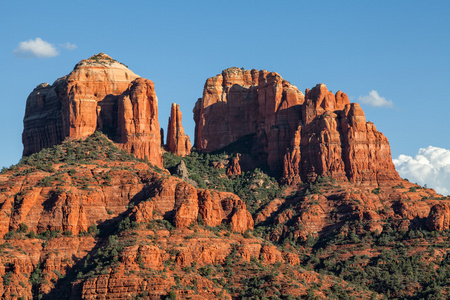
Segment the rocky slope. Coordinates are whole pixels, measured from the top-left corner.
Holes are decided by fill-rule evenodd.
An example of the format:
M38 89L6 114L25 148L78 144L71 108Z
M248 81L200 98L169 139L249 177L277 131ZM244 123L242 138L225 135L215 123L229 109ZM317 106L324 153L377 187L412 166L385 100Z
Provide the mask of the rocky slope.
M183 181L136 159L115 147L107 138L97 133L82 141L67 141L62 144L27 157L20 165L5 173L0 174L0 205L1 215L0 234L3 239L14 243L13 249L32 247L22 255L14 251L7 251L11 255L3 256L2 263L4 267L2 275L8 274L9 282L25 282L32 281L33 272L40 272L40 276L47 279L47 283L40 283L35 287L25 284L19 288L21 295L31 295L36 287L35 294L46 294L51 291L58 276L63 276L78 262L102 244L101 240L92 238L99 228L108 232L111 228L135 224L161 222L182 230L197 224L199 219L205 227L228 226L233 232L240 233L253 229L253 220L244 203L239 197L230 193L196 189ZM9 288L2 290L3 297L10 298L18 290ZM56 251L56 256L48 252ZM167 293L163 288L159 293Z
M188 135L185 134L184 129L182 125L182 114L180 110L179 105L173 103L171 109L171 113L169 119L167 133L166 146L167 150L179 156L184 156L190 153L191 149L191 142Z
M0 174L1 239L0 292L3 298L10 299L19 295L25 298L64 299L132 298L157 299L168 297L203 299L221 298L270 297L281 299L315 297L326 299L353 297L357 299L380 299L380 294L410 295L429 285L418 276L406 290L394 283L379 286L381 278L394 278L377 275L384 267L375 263L379 260L392 264L391 259L401 261L420 255L440 266L441 272L446 272L445 253L450 246L445 243L448 233L448 206L450 200L411 183L372 190L363 189L349 182L339 183L325 179L298 189L288 188L282 193L266 194L276 182L261 173L226 176L226 167L216 169L217 163L227 164L224 156L185 156L189 172L198 175L210 184L218 184L211 177L236 184L236 192L243 191L242 198L231 192L197 188L118 149L102 135L98 133L81 141L69 141L25 158L22 163ZM211 173L194 172L195 165L192 160L209 161ZM371 289L362 289L353 273L364 277ZM408 245L406 257L400 252L396 240ZM360 274L364 268L375 269L373 276ZM252 218L244 201L256 208ZM440 249L433 257L428 250L430 246ZM349 272L346 260L357 269ZM352 285L335 276L342 274ZM391 257L385 257L386 250L396 254ZM427 274L435 276L432 269L426 269ZM407 276L403 273L389 272L398 276ZM420 261L413 261L412 266L419 266ZM439 230L434 234L424 229Z
M349 181L337 181L329 177L318 176L314 182L288 186L278 185L276 181L259 170L224 177L228 170L235 168L236 161L224 154L198 154L194 152L190 155L182 158L192 179L207 187L231 191L239 195L245 202L255 221L254 236L263 238L284 249L288 249L300 256L300 265L312 268L316 271L342 276L358 286L362 283L376 293L380 293L388 297L414 299L433 297L440 295L448 295L450 289L445 288L445 274L450 274L450 262L446 254L450 249L449 238L449 211L450 197L443 197L431 189L427 189L406 181L388 181L375 188L369 185L356 184ZM416 268L424 271L424 275L413 275ZM433 288L433 280L437 280L439 288ZM165 162L176 159L165 156ZM356 299L365 299L362 295ZM427 258L424 262L421 257Z
M101 298L126 299L137 297L145 299L159 299L167 297L202 299L222 298L227 299L255 296L298 297L313 293L323 299L336 294L335 288L339 287L339 293L368 298L369 292L356 289L332 276L321 275L300 266L301 257L296 249L280 249L263 238L251 234L254 222L243 201L233 193L199 189L120 150L103 135L96 133L86 139L68 141L27 157L18 165L0 174L1 240L0 279L0 295L6 299L17 299L20 295L24 299L97 299ZM321 286L313 291L310 285Z
M60 143L67 137L75 139L87 137L97 130L105 133L120 147L141 158L147 157L149 161L158 166L162 166L161 150L159 146L161 141L156 96L153 82L139 77L122 64L102 52L78 63L70 74L60 78L51 85L45 83L38 85L28 97L24 119L24 129L22 137L24 148L23 155L28 155Z
M198 190L183 181L169 176L160 169L153 169L149 166L136 160L122 152L101 134L97 133L81 143L67 142L26 158L14 174L2 175L0 180L2 192L0 196L1 208L5 215L1 220L0 229L1 236L12 230L16 230L23 224L38 234L47 231L69 231L75 234L83 231L87 231L89 227L113 218L125 212L130 206L134 207L132 214L137 220L146 221L165 218L173 222L176 227L183 228L197 222L197 217L201 216L207 226L216 226L228 221L233 231L242 232L253 227L253 220L246 210L245 203L233 194ZM102 166L102 160L108 163ZM47 162L51 166L43 167Z
M265 163L276 174L282 174L286 182L294 183L314 181L318 175L331 177L339 181L366 182L376 184L385 181L400 180L392 162L389 144L386 138L377 130L373 124L365 120L364 113L358 104L351 104L346 94L338 91L335 95L328 91L325 85L321 84L305 92L305 96L285 80L277 73L253 70L249 71L236 68L230 68L206 81L202 98L197 101L194 110L194 117L196 124L195 146L199 151L210 152L250 139L250 143L244 146L251 147L250 155L256 165Z

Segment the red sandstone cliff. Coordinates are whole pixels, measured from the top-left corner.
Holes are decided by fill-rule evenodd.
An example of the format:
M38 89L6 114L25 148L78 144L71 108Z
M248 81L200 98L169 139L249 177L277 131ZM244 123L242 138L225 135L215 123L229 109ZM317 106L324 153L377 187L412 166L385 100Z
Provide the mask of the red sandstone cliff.
M171 114L169 118L166 144L167 150L179 156L184 156L190 154L191 148L191 142L188 135L185 134L184 129L182 125L182 114L178 104L173 103L171 109Z
M17 230L22 223L37 234L50 230L70 231L74 234L88 230L89 226L99 224L124 213L131 204L135 205L132 210L132 218L139 222L148 222L152 220L165 218L173 222L176 227L183 228L196 223L198 215L202 216L206 226L217 226L226 222L235 232L242 232L253 228L253 220L243 201L233 193L198 190L180 179L170 176L163 176L154 172L147 164L130 162L107 163L100 161L93 161L91 166L75 167L71 172L66 173L68 165L54 165L55 170L60 176L50 177L48 172L36 171L28 175L21 175L9 180L7 175L0 174L0 212L11 212L0 219L0 240L9 230ZM52 178L48 185L41 185L45 177ZM27 170L27 165L20 170Z
M223 148L248 137L252 139L249 151L256 164L266 163L272 171L283 175L286 182L293 183L304 181L314 181L318 175L329 176L341 181L364 182L378 182L400 179L392 162L389 143L382 133L378 132L373 124L365 120L364 113L358 104L351 104L346 94L339 91L335 94L329 92L324 84L318 85L311 90L307 89L305 96L276 73L255 70L247 71L236 68L230 68L206 81L202 98L197 101L194 110L194 119L196 123L195 147L201 151L209 152Z
M298 121L301 117L301 105L304 100L303 94L294 86L285 80L278 74L273 72L253 70L242 70L238 68L229 68L216 76L206 80L202 98L197 101L194 110L194 119L196 123L194 146L201 151L210 152L222 148L247 136L252 136L253 142L251 153L257 163L267 163L272 170L281 169L283 163L283 157L280 153L284 154L286 149L289 145L291 137L297 128Z
M352 182L380 182L401 180L392 162L388 140L383 134L377 131L375 125L370 122L366 122L364 113L358 103L350 103L346 94L339 91L335 94L330 93L324 84L319 84L311 90L306 90L305 102L302 107L302 122L292 139L290 150L285 156L284 178L288 181L295 181L300 179L310 181L315 180L318 175L329 176L337 180L348 180Z
M24 146L23 155L28 155L62 142L66 138L83 138L89 136L97 130L104 132L121 147L141 158L147 157L155 165L162 166L162 162L160 146L160 135L157 108L157 99L152 81L140 78L125 66L102 52L78 63L70 74L55 81L52 85L46 84L38 85L34 91L30 94L27 100L22 139Z
M158 118L158 105L153 81L142 78L138 78L133 81L125 92L118 98L118 129L115 141L120 148L124 149L140 158L147 157L149 161L159 166L162 166L162 158L160 145L161 141L160 130Z

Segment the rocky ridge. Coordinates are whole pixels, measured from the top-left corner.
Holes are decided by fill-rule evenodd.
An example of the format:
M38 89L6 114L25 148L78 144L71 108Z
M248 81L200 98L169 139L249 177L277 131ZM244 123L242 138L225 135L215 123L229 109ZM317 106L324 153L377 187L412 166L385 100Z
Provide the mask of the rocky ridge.
M253 221L246 209L245 203L233 194L199 190L161 170L155 169L123 153L103 135L97 133L82 142L67 141L42 153L28 157L13 176L2 175L1 180L2 185L0 199L3 212L14 210L14 213L2 218L0 228L0 236L12 230L17 230L22 223L37 234L47 231L69 231L75 234L86 230L90 227L122 214L133 204L132 216L139 221L168 218L178 228L184 228L197 222L197 217L201 216L207 226L216 226L228 221L235 232L243 232L253 227ZM41 165L51 161L51 167L46 168ZM82 165L78 168L71 168L75 162ZM70 155L76 155L77 159L73 162ZM106 167L101 165L101 161L108 162Z

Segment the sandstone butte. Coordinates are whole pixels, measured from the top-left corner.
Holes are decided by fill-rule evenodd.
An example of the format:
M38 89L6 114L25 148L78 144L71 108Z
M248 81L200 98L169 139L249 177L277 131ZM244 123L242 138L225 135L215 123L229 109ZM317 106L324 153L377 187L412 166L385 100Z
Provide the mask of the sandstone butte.
M364 112L358 104L349 102L347 95L339 91L335 94L331 93L324 84L319 84L310 90L306 90L305 95L275 72L229 68L218 75L207 79L203 92L203 97L197 101L194 108L195 132L195 148L203 152L212 152L247 140L246 151L250 152L250 165L267 165L271 171L282 176L287 183L312 182L320 175L330 177L340 181L363 182L374 184L400 179L392 162L388 140L383 134L377 131L374 124L365 120Z
M191 150L191 142L188 135L185 134L184 129L182 125L182 114L178 104L173 103L171 107L171 113L169 119L167 133L166 146L167 150L178 156L184 156L190 154Z
M104 53L100 53L78 63L70 74L58 79L51 85L46 83L38 85L31 93L27 99L22 138L24 147L23 155L27 156L40 150L60 143L66 138L75 139L84 138L92 134L97 130L105 133L120 147L140 158L146 158L155 165L162 167L161 144L160 128L158 118L158 106L154 83L135 74L124 65L116 61Z

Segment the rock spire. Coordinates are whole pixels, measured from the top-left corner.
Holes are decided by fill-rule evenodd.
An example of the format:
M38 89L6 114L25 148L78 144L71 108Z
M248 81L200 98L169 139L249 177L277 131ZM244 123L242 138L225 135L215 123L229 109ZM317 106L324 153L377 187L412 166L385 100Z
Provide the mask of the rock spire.
M182 114L178 104L173 103L171 107L171 113L169 119L167 133L167 138L166 143L167 150L179 156L184 156L190 154L191 148L191 142L188 135L185 134L184 129L182 125Z

